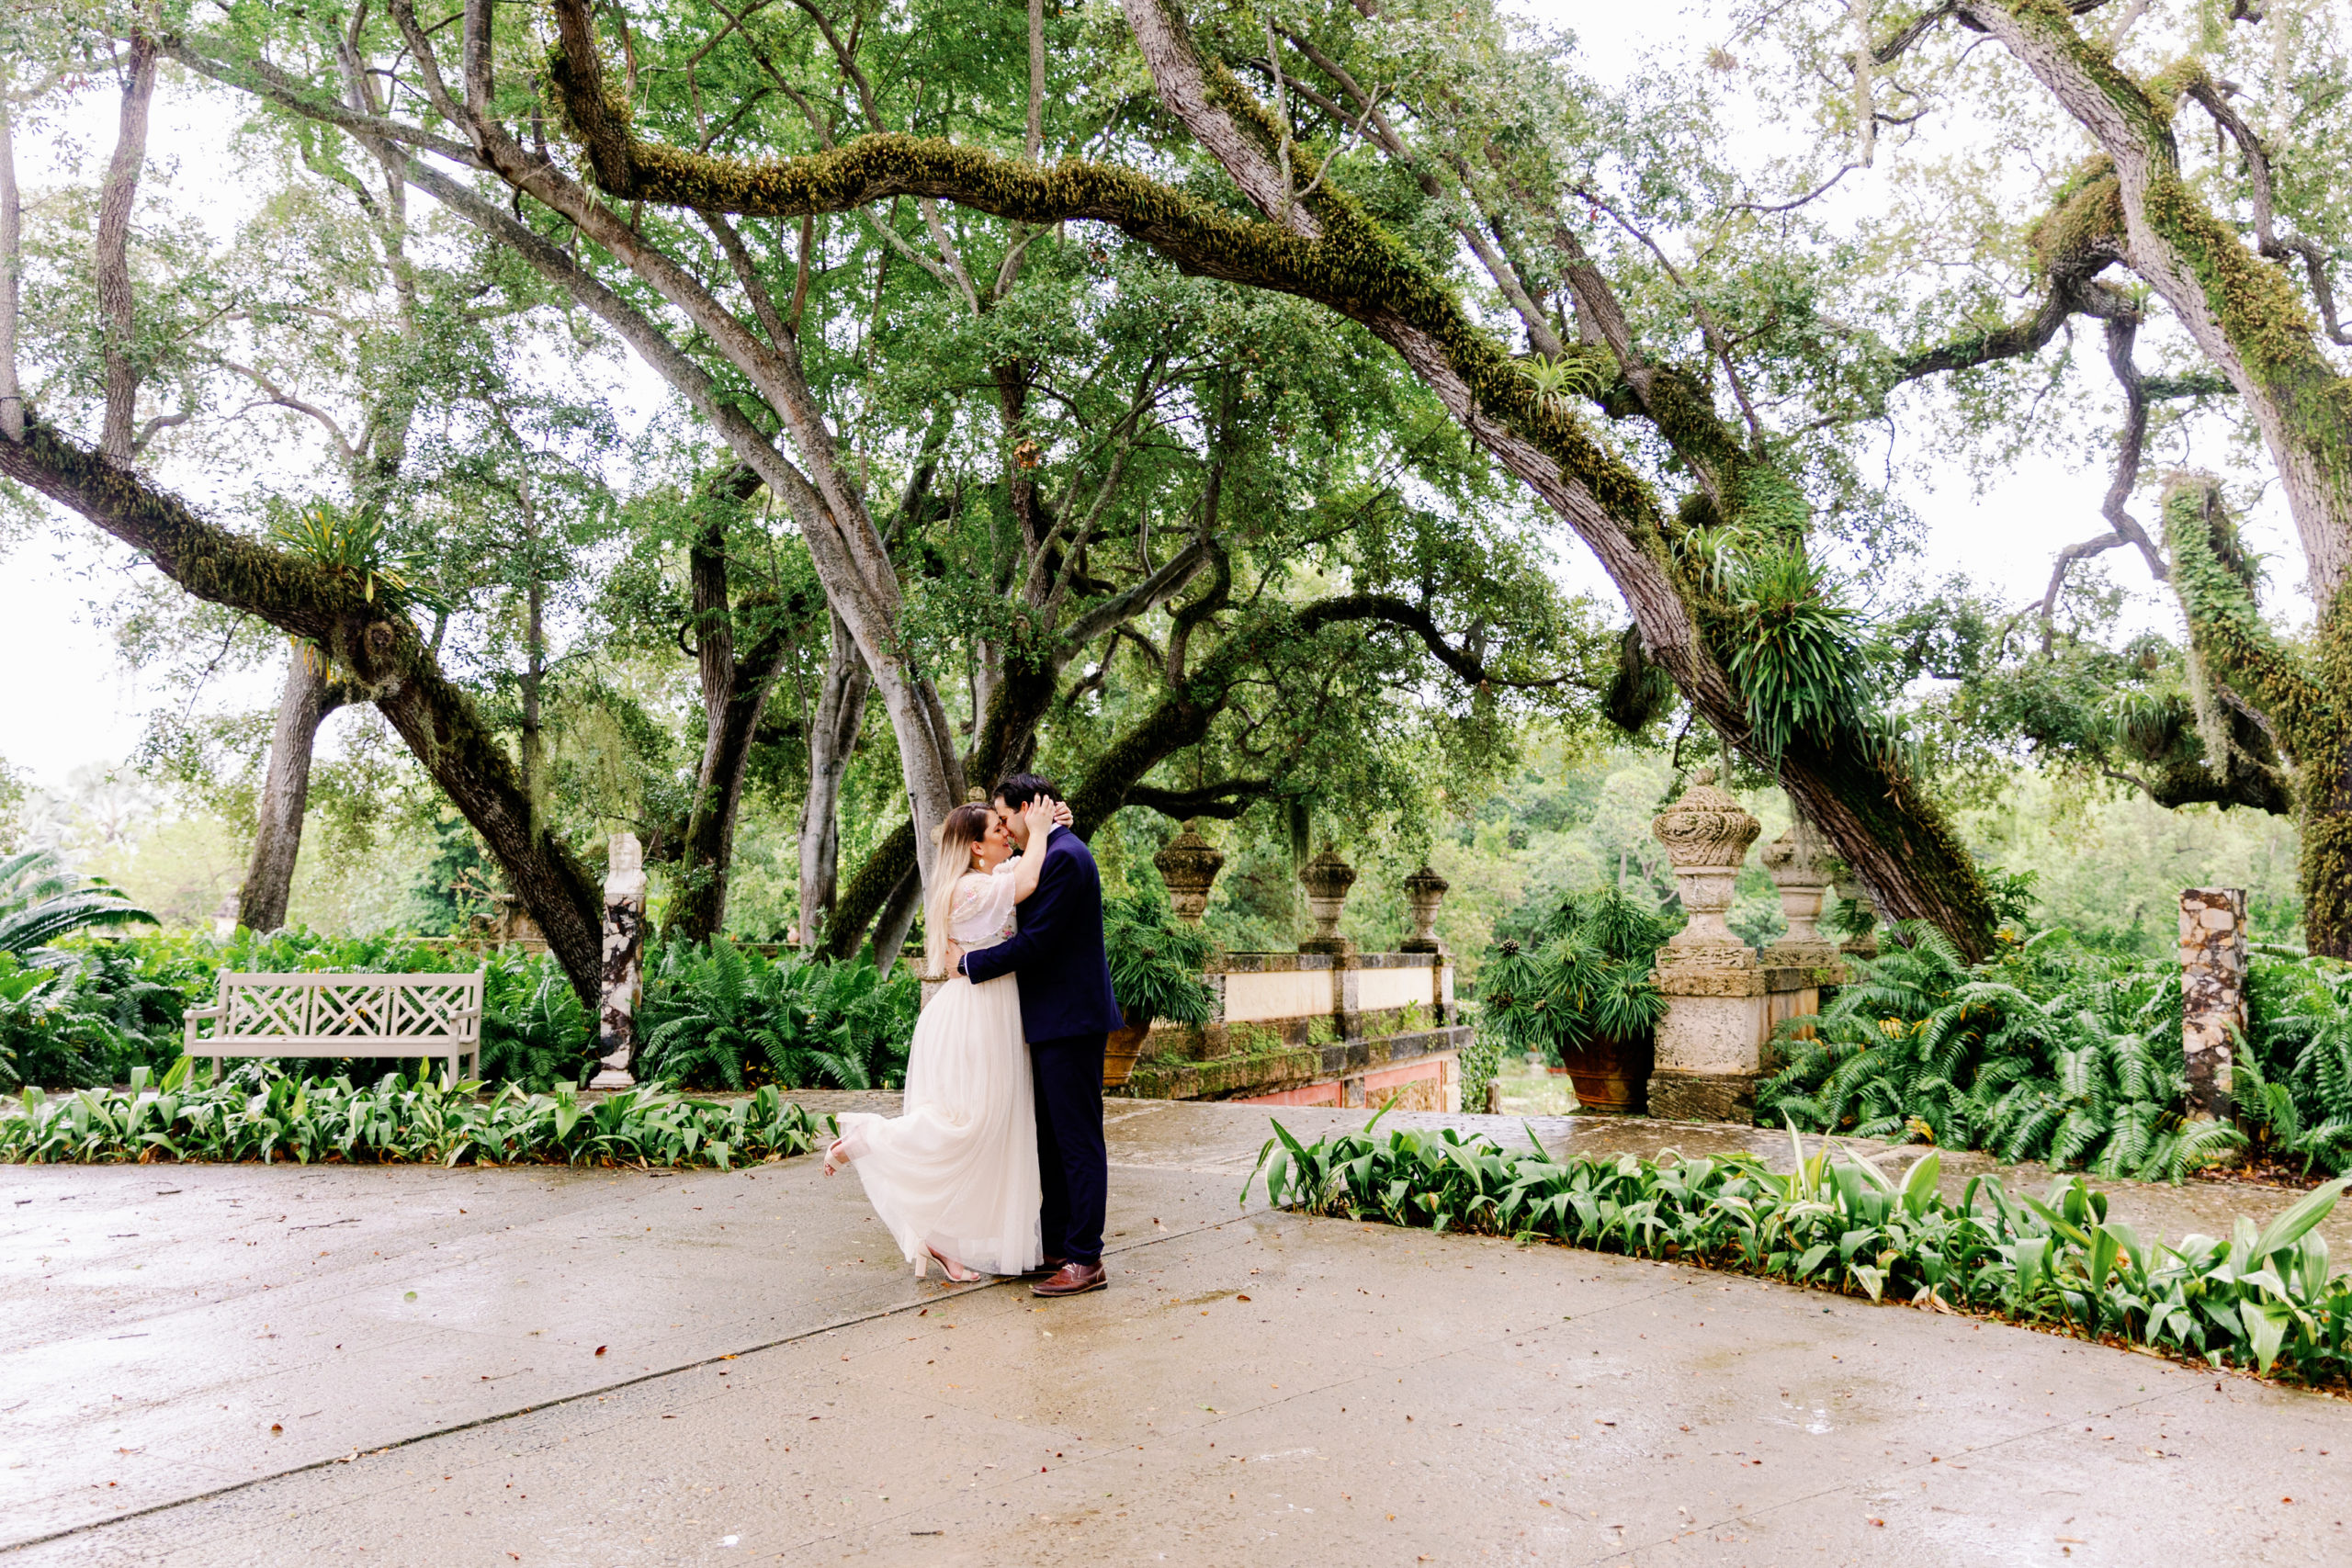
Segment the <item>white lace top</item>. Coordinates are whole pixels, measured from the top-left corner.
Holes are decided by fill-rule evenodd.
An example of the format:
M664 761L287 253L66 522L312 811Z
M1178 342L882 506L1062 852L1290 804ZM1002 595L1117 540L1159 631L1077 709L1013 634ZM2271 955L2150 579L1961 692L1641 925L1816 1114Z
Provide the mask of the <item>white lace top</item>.
M1000 864L992 874L973 871L961 877L954 892L950 909L949 938L960 951L967 952L1000 942L1014 934L1015 887L1011 874L1014 862L1010 859Z

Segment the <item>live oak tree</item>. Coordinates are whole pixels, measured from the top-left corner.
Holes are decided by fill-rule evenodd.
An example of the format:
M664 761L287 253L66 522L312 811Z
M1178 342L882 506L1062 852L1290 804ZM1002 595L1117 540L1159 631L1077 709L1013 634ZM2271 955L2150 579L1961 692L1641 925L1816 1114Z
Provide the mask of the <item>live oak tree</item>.
M1902 160L1969 225L1920 225L1886 262L1956 265L2026 297L2022 312L1981 285L1972 290L1983 365L2015 359L2016 372L1981 378L1951 423L2012 442L2063 434L2056 421L2089 417L2111 432L2102 531L2060 551L2039 616L2046 628L2073 568L2090 557L2126 546L2177 598L2189 630L2186 649L2103 650L2048 635L2015 672L2007 712L2034 740L2141 786L2165 804L2206 800L2293 813L2301 826L2306 937L2313 953L2352 954L2352 723L2341 700L2352 553L2352 391L2345 377L2352 334L2339 294L2352 238L2342 169L2352 141L2351 63L2341 9L2288 0L2220 7L2077 0L1957 0L1952 5L1796 7L1752 14L1754 33L1777 35L1821 93L1818 122L1846 164ZM2232 503L2267 491L2292 525L2315 625L2300 650L2257 605L2258 567L2243 543ZM1988 211L1985 186L2001 180L2040 186L2043 199L2029 227ZM2064 336L2079 317L2100 321L2104 363L2075 375ZM1968 124L2000 128L1959 173L1932 161ZM2100 379L2114 389L2104 409L2091 395Z
M485 842L539 920L575 988L593 997L597 982L600 899L593 881L553 828L535 812L514 762L464 693L444 674L419 626L377 592L368 573L338 570L300 552L262 543L206 521L137 470L142 384L165 359L170 337L141 319L131 267L131 214L146 154L147 131L159 61L153 13L140 12L112 68L120 82L118 133L101 188L92 267L97 295L98 438L89 443L47 421L26 397L17 354L22 231L11 158L0 156L10 176L0 187L0 313L10 328L0 361L6 422L0 428L0 472L77 512L138 550L189 592L214 604L254 616L316 649L372 700Z

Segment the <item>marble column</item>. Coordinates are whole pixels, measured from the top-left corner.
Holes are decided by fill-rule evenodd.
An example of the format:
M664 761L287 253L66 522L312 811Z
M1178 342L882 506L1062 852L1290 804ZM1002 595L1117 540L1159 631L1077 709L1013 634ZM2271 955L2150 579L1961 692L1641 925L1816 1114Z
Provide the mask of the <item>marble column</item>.
M648 882L639 842L632 833L614 834L609 844L608 873L605 883L599 1034L600 1069L587 1087L597 1089L624 1089L636 1084L630 1069L637 1040L634 1014L642 998L641 970Z

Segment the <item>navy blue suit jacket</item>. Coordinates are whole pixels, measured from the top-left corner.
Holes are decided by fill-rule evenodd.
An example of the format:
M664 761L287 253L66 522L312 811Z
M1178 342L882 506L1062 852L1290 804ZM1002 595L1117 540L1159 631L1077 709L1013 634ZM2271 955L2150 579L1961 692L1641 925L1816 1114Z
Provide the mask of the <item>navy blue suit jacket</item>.
M1017 976L1024 1035L1032 1043L1106 1032L1121 1028L1125 1021L1114 993L1104 943L1100 873L1082 839L1058 825L1048 832L1040 880L1029 898L1019 906L1017 933L1005 942L967 953L962 970L976 985L1011 972Z

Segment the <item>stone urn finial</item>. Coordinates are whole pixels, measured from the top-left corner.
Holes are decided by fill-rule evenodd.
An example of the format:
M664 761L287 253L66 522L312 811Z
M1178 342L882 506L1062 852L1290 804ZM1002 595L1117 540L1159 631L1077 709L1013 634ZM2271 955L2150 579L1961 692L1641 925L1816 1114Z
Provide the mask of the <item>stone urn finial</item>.
M1788 931L1765 952L1766 964L1821 967L1837 963L1838 946L1820 933L1816 923L1834 876L1837 863L1828 841L1809 821L1799 816L1783 834L1764 848L1759 858L1778 889Z
M1710 767L1699 769L1682 795L1653 819L1652 832L1669 855L1689 924L1668 943L1674 957L1753 966L1753 953L1724 924L1724 915L1732 901L1736 880L1747 851L1760 831L1760 823L1730 795L1714 785L1715 770Z
M1179 833L1152 857L1168 888L1175 915L1188 924L1201 924L1212 886L1227 857L1199 834L1194 819L1185 819Z
M1412 933L1399 944L1401 952L1443 954L1444 947L1434 933L1433 925L1440 906L1451 884L1426 863L1405 879L1403 885Z
M1315 923L1314 934L1300 943L1299 952L1343 954L1353 951L1353 942L1339 933L1339 925L1348 894L1358 874L1355 868L1340 857L1332 845L1328 842L1322 852L1299 870L1298 878L1307 893L1310 914Z

